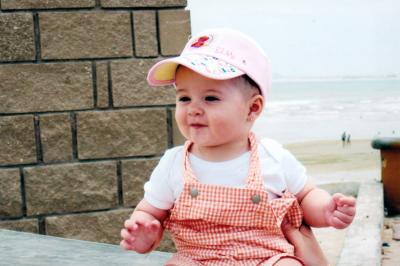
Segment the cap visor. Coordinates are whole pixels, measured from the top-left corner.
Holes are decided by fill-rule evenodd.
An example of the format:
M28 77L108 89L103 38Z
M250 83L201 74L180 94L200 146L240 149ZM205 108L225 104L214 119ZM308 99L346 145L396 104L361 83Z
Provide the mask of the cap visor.
M148 72L147 80L150 85L156 86L169 85L175 83L175 75L178 65L182 65L207 78L219 80L225 80L234 78L243 75L244 72L229 64L219 59L213 57L195 54L186 55L163 60L155 64Z

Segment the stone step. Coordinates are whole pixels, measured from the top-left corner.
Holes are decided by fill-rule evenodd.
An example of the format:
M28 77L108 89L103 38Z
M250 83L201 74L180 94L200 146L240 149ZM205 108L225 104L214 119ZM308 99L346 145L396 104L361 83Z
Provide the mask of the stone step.
M160 252L156 251L143 255L122 250L119 246L107 244L78 240L65 239L51 236L5 230L0 229L0 265L4 266L13 265L38 265L42 266L59 265L102 266L100 265L109 266L116 265L120 266L124 265L147 266L158 266L162 265L171 257L171 253Z

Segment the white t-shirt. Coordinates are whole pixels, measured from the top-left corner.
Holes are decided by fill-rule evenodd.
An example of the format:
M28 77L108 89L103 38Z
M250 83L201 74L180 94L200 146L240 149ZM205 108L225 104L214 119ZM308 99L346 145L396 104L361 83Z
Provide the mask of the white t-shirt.
M295 195L303 189L308 179L305 167L287 150L283 148L281 144L271 139L262 139L258 148L261 167L261 174L270 199L279 197L286 189ZM183 146L178 146L166 151L159 163L153 171L149 181L145 183L144 188L145 193L144 196L145 200L156 208L168 210L172 208L175 201L179 196L183 188ZM232 187L245 187L249 169L250 159L250 152L246 152L238 157L231 160L220 162L212 162L201 159L190 153L189 158L190 164L199 182L207 184L218 185Z

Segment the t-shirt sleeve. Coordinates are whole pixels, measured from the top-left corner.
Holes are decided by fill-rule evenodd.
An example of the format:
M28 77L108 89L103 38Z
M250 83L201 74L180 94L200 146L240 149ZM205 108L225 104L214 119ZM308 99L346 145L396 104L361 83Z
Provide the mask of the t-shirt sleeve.
M174 169L173 165L176 158L175 158L179 150L178 148L172 148L174 149L167 150L160 160L158 164L153 171L149 180L145 183L144 188L144 198L148 203L157 208L166 210L171 209L174 203L174 193L173 189L170 184L171 169Z
M285 177L287 188L292 194L296 194L300 192L304 187L308 179L307 172L306 174L306 169L288 150L284 149L282 156L282 165Z

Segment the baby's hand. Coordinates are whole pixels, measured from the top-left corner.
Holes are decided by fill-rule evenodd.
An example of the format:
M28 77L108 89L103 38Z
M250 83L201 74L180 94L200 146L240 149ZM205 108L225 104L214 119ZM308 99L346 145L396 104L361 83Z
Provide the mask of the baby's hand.
M139 253L145 253L151 251L156 243L161 237L163 231L160 222L151 215L140 211L133 214L130 219L126 220L124 224L124 227L121 231L122 242L120 242L120 246L127 250L131 250L135 251Z
M355 205L356 205L356 201L354 197L345 196L339 193L333 195L331 200L325 209L325 218L328 224L333 227L338 229L342 229L349 226L353 220L356 212Z

